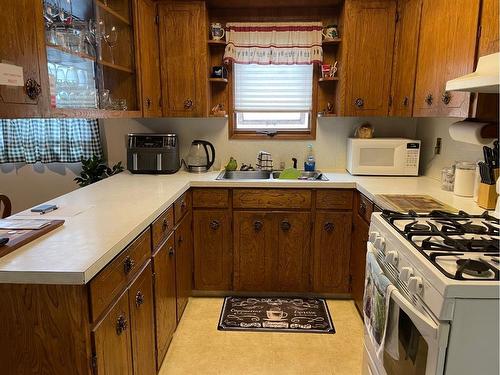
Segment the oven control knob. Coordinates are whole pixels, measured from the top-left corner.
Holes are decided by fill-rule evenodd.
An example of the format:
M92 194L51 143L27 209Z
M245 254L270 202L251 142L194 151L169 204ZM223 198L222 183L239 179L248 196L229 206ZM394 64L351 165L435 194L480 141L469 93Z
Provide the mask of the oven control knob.
M408 280L408 288L411 293L420 295L422 293L423 289L423 281L421 277L417 276L411 276Z
M398 253L395 251L388 251L385 255L385 261L390 264L393 265L397 265L398 261Z
M380 236L379 232L373 231L374 232L370 232L369 237L369 243L370 241L373 245L374 244L376 239Z
M382 251L385 249L385 240L382 236L378 236L375 240L374 245L375 248Z
M408 282L409 278L413 276L414 275L412 267L402 267L400 273L400 279L405 282Z

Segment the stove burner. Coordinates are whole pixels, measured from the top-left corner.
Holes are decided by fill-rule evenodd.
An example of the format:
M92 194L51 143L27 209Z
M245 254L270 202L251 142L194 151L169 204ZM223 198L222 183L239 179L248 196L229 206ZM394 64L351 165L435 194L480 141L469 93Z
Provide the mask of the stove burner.
M456 261L456 262L459 267L459 270L463 273L472 276L479 277L483 277L488 276L491 274L489 266L485 262L471 259L460 259Z
M417 222L417 221L413 221L410 223L406 224L403 231L405 232L403 233L408 233L416 231L426 231L430 230L430 227L426 224L422 224Z

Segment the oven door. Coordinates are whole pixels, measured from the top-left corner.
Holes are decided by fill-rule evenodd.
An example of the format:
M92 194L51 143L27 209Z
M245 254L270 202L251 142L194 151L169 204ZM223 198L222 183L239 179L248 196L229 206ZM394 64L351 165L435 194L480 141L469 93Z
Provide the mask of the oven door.
M385 375L430 375L443 374L449 328L449 323L437 321L430 312L421 311L406 297L397 289L391 293L387 326L387 332L382 355L378 358L365 329L365 357L367 362L364 366L374 374ZM374 247L369 243L369 252Z

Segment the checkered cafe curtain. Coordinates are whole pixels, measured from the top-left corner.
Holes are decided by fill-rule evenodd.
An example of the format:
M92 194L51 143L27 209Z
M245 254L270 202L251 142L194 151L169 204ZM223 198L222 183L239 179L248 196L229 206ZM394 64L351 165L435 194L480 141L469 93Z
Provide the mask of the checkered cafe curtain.
M30 164L38 162L47 163L55 162L74 163L95 155L102 157L102 150L100 140L98 121L94 119L0 119L0 163L15 163L22 162Z

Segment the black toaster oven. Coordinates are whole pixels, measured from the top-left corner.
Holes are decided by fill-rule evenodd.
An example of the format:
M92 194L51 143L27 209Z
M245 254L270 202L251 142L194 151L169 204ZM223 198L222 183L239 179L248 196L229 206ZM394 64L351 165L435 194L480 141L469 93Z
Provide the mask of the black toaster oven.
M127 169L133 173L152 174L171 174L177 172L180 168L179 146L178 139L176 134L135 133L133 134L128 134L127 157Z

